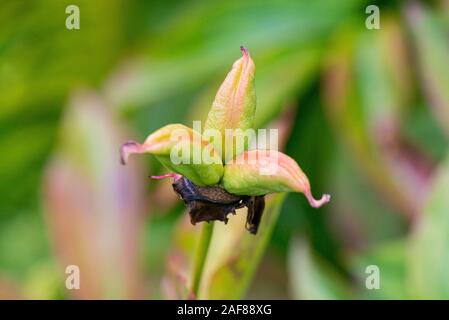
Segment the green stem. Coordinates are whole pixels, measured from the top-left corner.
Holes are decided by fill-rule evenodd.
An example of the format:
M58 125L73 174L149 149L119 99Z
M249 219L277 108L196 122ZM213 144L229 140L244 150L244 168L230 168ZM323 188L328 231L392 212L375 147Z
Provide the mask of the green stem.
M201 234L195 257L193 273L192 280L193 278L192 287L192 291L196 298L198 294L199 287L204 269L205 262L207 257L209 247L213 232L214 222L207 222L209 223L204 223L203 227L201 231Z

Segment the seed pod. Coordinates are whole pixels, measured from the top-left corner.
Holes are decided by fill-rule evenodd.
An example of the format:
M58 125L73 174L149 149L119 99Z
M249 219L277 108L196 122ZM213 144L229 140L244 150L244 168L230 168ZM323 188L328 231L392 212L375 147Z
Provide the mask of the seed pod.
M314 199L311 193L310 186L308 179L299 166L292 158L280 152L271 150L252 150L243 153L234 160L228 162L225 166L222 184L225 189L232 194L257 196L277 192L299 192L304 193L311 206L317 208L330 201L330 195L326 194L319 200Z
M149 135L143 144L138 143L134 141L129 141L123 144L121 148L121 160L122 164L126 163L130 154L139 153L149 153L155 155L160 162L170 170L187 177L199 186L218 184L223 174L223 165L220 157L211 143L206 140L197 132L181 124L170 124Z
M236 143L232 143L233 147L231 150L225 150L225 140L228 139L228 142L235 140L232 136L232 130L240 129L244 131L253 127L254 118L256 106L256 97L254 81L255 65L248 52L243 46L241 49L243 56L234 63L232 69L228 74L219 89L208 115L205 126L205 130L212 129L218 130L221 135L221 141L213 141L217 151L221 153L223 161L230 160L236 155L246 150L249 142L246 142L242 150L236 150Z

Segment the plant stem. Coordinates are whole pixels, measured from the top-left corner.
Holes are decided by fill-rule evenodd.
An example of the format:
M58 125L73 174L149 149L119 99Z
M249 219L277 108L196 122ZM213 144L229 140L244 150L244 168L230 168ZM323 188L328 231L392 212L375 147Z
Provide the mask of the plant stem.
M201 233L195 257L193 273L192 280L193 278L192 287L192 291L196 298L198 294L199 287L203 273L205 263L207 256L211 238L212 238L213 230L214 226L214 222L204 223Z

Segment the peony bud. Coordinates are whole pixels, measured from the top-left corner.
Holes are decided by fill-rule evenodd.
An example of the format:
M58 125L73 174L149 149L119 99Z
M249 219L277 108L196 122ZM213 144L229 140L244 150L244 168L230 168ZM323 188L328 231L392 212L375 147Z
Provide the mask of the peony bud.
M304 193L311 206L317 208L330 201L330 195L326 194L319 200L314 199L311 193L310 186L308 179L299 166L292 158L280 152L271 150L252 150L244 153L239 156L234 160L228 162L225 166L222 184L225 189L232 194L257 196L277 192L299 192Z
M188 178L196 184L200 186L217 184L220 180L223 174L223 165L220 157L211 143L206 140L197 132L181 124L170 124L149 135L143 144L138 143L134 141L129 141L123 144L121 148L121 163L125 165L130 154L137 153L149 153L155 155L160 162L169 169Z
M243 46L241 49L243 56L234 63L232 69L228 74L219 89L208 115L205 126L205 130L214 129L221 133L221 141L213 141L217 151L220 152L224 161L232 159L235 155L240 153L247 149L249 142L246 142L243 150L235 150L236 144L234 140L232 130L240 129L244 131L253 127L254 118L256 106L256 97L254 81L255 65L248 52ZM234 141L232 148L228 145L230 150L225 150L226 142Z

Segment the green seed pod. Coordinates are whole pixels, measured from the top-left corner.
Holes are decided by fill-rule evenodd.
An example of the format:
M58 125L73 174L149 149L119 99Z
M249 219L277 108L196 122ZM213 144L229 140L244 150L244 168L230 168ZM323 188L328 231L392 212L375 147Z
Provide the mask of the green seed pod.
M308 179L299 166L292 158L280 152L271 150L252 150L243 153L234 160L228 162L225 166L222 182L223 187L230 193L238 195L243 195L258 196L276 192L297 192L304 193L311 206L317 208L330 201L330 195L324 194L320 200L314 199L311 193L310 186Z
M121 162L125 165L130 154L137 153L147 153L155 155L162 164L170 170L185 176L199 186L214 185L219 182L223 174L223 166L221 158L212 145L197 132L181 124L170 124L149 135L143 144L138 143L134 141L129 141L123 144L121 148Z
M233 130L239 129L242 131L253 128L254 117L256 106L256 97L254 81L255 65L248 52L243 46L241 49L243 56L234 63L232 69L228 74L219 89L208 115L205 126L205 131L209 129L216 129L221 135L221 139L213 139L212 141L216 149L222 156L223 161L230 160L240 153L247 149L249 141L246 141L241 151L236 149L236 145ZM228 143L228 150L226 150L226 140ZM232 149L230 144L232 141Z

